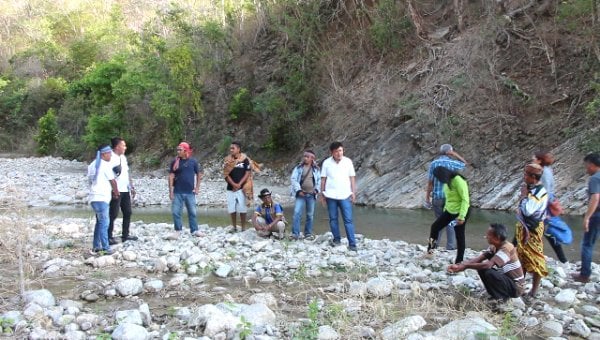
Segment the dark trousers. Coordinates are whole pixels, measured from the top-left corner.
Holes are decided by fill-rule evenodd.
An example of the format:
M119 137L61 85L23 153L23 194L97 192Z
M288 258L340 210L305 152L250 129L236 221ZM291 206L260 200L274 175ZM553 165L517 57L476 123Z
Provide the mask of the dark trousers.
M487 291L493 299L500 300L500 299L504 300L509 298L513 298L518 296L518 292L517 285L514 280L505 275L501 270L496 270L491 268L489 269L482 269L477 271Z
M110 220L108 230L108 237L111 238L113 237L114 222L117 217L119 213L119 209L121 210L123 215L122 232L122 239L125 240L129 235L130 220L132 213L130 192L120 192L119 198L113 198L110 203L110 209L109 214Z
M437 246L437 238L440 231L444 228L452 221L458 217L458 214L452 214L446 211L444 211L434 222L431 227L430 232L429 241L429 245L428 249L435 249ZM459 263L463 261L466 246L465 241L465 230L468 218L470 214L470 209L462 225L456 225L454 229L457 242L457 253L455 263Z
M557 256L560 262L564 263L568 261L561 244L554 236L546 233L544 235L553 249Z

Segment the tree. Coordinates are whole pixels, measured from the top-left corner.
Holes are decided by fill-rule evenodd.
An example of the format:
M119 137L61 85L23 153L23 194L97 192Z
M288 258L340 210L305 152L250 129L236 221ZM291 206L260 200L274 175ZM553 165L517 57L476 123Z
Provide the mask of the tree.
M58 126L54 109L50 108L45 115L41 117L38 121L38 132L34 139L37 144L37 152L41 155L50 155L55 151L58 140Z

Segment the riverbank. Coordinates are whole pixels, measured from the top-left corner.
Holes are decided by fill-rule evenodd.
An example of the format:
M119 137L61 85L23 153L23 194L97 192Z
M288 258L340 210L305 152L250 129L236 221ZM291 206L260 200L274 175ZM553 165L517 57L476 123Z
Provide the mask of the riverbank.
M497 309L485 303L486 294L475 271L449 275L445 270L455 256L454 252L440 251L433 257L424 256L425 247L401 241L375 240L359 236L358 252L349 252L345 245L331 248L328 244L330 233L320 234L315 240L294 242L260 238L251 230L233 234L228 226L201 225L206 237L191 237L188 232L171 241L172 224L133 222L132 229L140 240L116 245L112 256L89 257L94 220L90 218L51 217L26 207L51 203L51 195L81 192L81 163L49 159L21 159L6 161L0 159L1 179L0 258L2 262L1 325L4 331L18 338L45 339L49 338L180 339L187 337L210 339L354 339L365 338L388 339L451 339L505 337L600 338L599 284L600 268L593 266L592 282L584 285L571 281L569 274L577 270L574 263L561 264L549 259L550 275L543 280L539 298L531 304L526 304L518 297ZM134 178L140 194L149 197L166 187L165 178ZM216 197L223 183L206 184L207 197ZM269 188L286 197L285 187L276 185ZM476 255L479 251L467 250L466 259ZM120 232L120 220L117 220L116 233Z

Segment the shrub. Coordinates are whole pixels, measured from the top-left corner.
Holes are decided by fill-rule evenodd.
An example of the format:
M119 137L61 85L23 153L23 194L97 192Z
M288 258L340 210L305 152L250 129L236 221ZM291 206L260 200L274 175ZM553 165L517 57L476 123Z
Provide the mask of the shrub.
M232 98L229 107L230 118L234 120L242 119L252 114L253 110L252 96L247 88L243 87L242 86Z
M34 138L37 144L37 152L41 155L50 155L55 151L58 139L58 126L54 109L49 109L45 115L38 119L38 133Z

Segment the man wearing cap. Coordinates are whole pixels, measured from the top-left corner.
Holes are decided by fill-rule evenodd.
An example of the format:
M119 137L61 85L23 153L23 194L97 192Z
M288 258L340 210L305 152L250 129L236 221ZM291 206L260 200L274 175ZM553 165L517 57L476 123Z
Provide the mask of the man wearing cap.
M175 233L171 238L178 237L182 229L182 217L183 205L185 205L188 215L190 232L194 236L204 236L199 230L196 217L196 195L199 193L201 180L203 175L203 169L196 159L191 157L192 150L190 146L187 142L181 142L177 148L177 156L170 165L169 176L169 196L172 202L172 211Z
M544 221L548 202L548 195L546 190L540 182L543 170L539 164L531 163L524 168L523 183L521 189L518 208L517 209L517 221L515 236L517 251L525 276L528 272L533 274L532 288L527 295L527 299L535 297L542 278L548 275L543 248Z
M283 213L283 209L279 203L273 202L270 191L266 188L261 190L260 194L257 196L263 201L256 209L252 219L253 225L257 232L257 234L263 237L267 237L276 232L279 239L283 239L285 231L285 219Z
M135 196L136 192L130 177L129 168L125 152L127 148L125 140L119 137L115 137L111 139L112 152L111 161L111 167L113 171L120 194L118 198L113 198L110 203L110 221L108 231L109 242L111 245L119 243L117 239L113 238L114 222L118 216L120 208L123 214L121 239L123 242L128 241L134 241L138 239L136 236L129 235L130 220L132 214L131 201Z
M111 200L111 190L112 192L112 198L118 198L119 194L113 171L110 166L111 155L112 151L109 145L102 145L97 149L96 158L88 167L87 172L90 183L89 201L96 216L96 222L94 230L92 256L101 253L110 255L112 252L108 239L109 211L109 203Z
M456 172L461 171L464 169L467 163L463 157L456 152L450 144L443 144L440 148L440 156L437 158L430 164L428 172L428 181L426 191L425 201L427 205L432 207L436 218L438 218L442 214L445 202L445 198L443 188L443 184L432 174L436 167L443 167ZM453 225L449 225L446 227L447 243L446 249L451 250L456 249L456 239ZM436 243L439 244L441 240L441 234L440 232Z
M316 197L318 194L321 183L320 170L315 161L315 153L311 150L305 150L302 161L293 169L291 177L291 195L296 198L295 204L291 238L297 241L300 237L300 224L302 217L302 213L306 210L306 217L304 233L304 238L310 240L314 238L312 231Z

